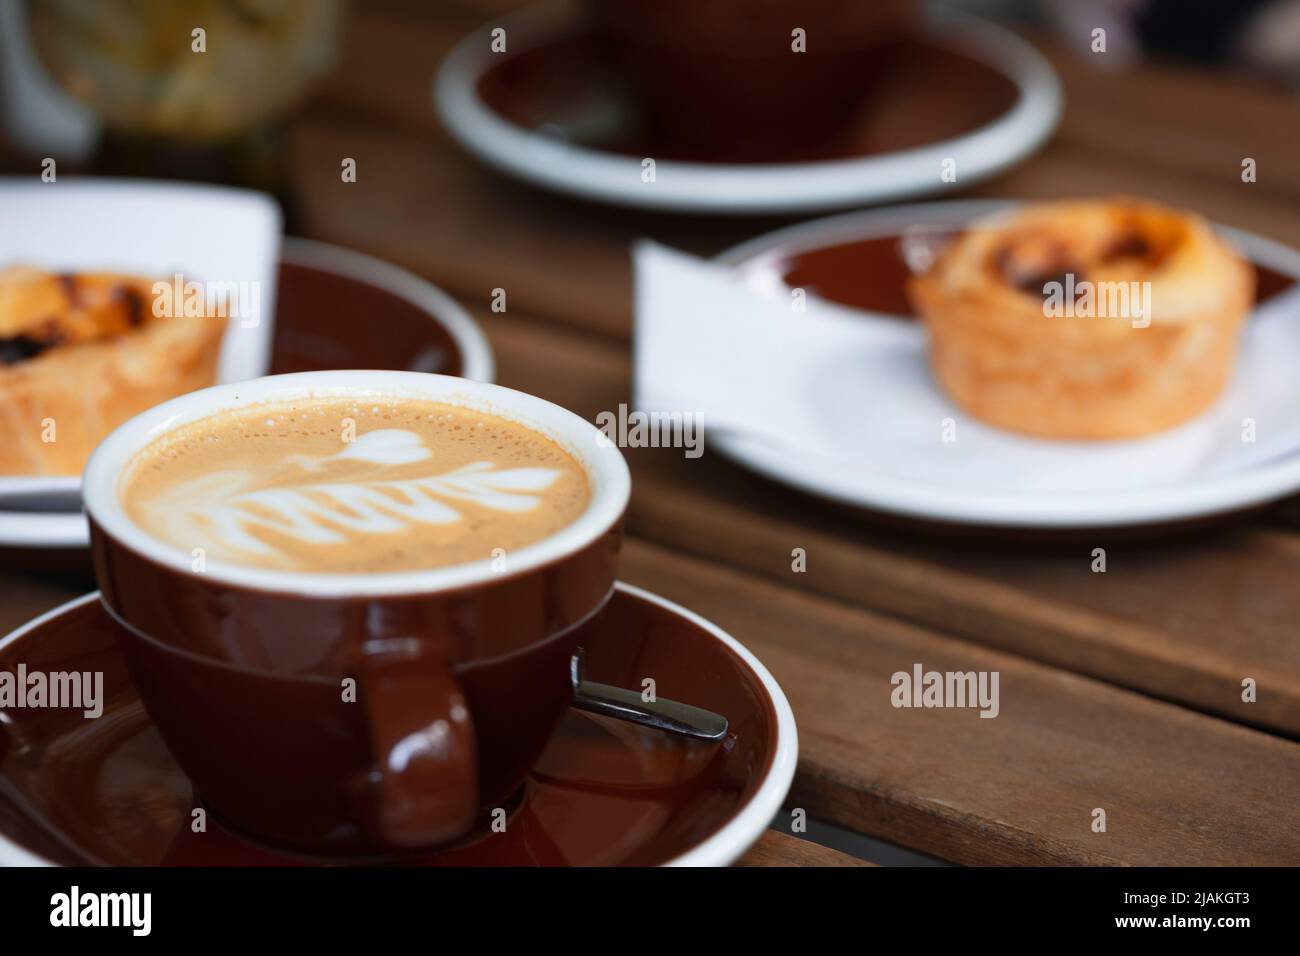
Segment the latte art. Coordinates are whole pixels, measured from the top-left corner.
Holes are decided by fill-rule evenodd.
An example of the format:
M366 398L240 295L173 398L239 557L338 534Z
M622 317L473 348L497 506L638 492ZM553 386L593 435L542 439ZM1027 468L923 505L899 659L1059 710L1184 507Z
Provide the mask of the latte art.
M391 481L358 479L347 483L314 483L267 488L250 487L250 475L240 472L223 472L184 483L146 507L154 523L205 529L216 551L270 554L275 550L248 530L258 528L273 530L304 543L343 543L350 534L381 534L409 531L414 523L445 524L462 520L461 513L438 499L460 497L499 511L528 511L538 507L539 498L507 493L507 489L542 491L560 474L557 470L537 468L496 470L490 461L471 464L441 476ZM192 537L205 533L195 530Z
M129 516L146 531L188 551L201 547L207 558L273 568L337 571L408 570L488 558L499 548L508 553L551 534L576 519L589 501L585 474L574 459L550 439L517 423L456 406L413 400L375 405L342 398L309 404L263 405L222 414L174 431L140 453L129 470L123 497Z

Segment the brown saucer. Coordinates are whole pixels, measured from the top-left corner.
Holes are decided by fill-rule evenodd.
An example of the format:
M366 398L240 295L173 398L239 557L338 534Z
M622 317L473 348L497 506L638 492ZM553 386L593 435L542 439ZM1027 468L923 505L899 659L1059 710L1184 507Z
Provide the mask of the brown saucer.
M416 866L725 864L735 859L757 838L781 804L793 775L797 747L792 716L783 694L762 666L730 638L697 616L645 592L621 584L612 601L583 631L589 678L632 688L651 675L661 694L709 708L730 718L730 734L722 745L695 742L572 710L510 806L504 833L484 827L452 849L416 853L390 862ZM209 816L205 834L190 831L193 803L189 781L174 763L136 694L116 646L114 626L93 594L77 599L0 640L0 669L13 672L21 661L30 671L103 671L105 705L101 717L87 720L80 710L13 708L0 713L0 864L274 866L366 861L325 861L295 856L243 840Z

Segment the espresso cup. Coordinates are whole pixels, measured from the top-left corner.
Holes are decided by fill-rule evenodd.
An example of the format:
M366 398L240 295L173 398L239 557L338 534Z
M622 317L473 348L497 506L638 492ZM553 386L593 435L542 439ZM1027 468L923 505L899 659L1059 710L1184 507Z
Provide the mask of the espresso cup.
M104 607L119 625L120 643L141 699L200 800L224 825L275 845L323 854L382 853L455 841L517 791L572 698L570 667L581 625L598 613L612 593L631 479L622 456L590 423L549 402L503 387L438 375L388 371L328 371L275 376L201 390L159 405L120 426L96 449L84 473L84 494L94 565ZM266 568L197 553L146 532L130 515L123 500L129 467L139 452L180 427L267 402L306 408L340 399L368 402L430 401L497 417L550 439L579 465L586 478L586 506L559 531L498 557L413 570L357 573Z

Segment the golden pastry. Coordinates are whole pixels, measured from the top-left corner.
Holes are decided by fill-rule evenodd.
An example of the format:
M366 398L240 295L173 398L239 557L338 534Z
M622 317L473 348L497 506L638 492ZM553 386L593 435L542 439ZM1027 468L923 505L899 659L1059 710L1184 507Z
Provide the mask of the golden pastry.
M1105 439L1141 436L1179 425L1211 406L1231 379L1242 324L1254 302L1255 271L1201 217L1148 202L1119 199L1062 201L1027 205L973 224L942 252L926 273L910 280L909 294L927 328L930 362L941 387L962 409L990 424L1040 437Z
M95 445L118 424L163 400L213 384L226 318L155 316L152 280L107 274L52 274L23 266L0 269L0 475L79 474Z

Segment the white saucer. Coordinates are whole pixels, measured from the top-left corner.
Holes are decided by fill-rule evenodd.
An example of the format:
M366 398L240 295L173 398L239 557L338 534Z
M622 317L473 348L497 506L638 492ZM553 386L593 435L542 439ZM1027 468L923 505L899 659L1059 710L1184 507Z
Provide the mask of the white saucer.
M1236 473L1157 487L1144 487L1138 475L1131 490L1110 492L1039 495L965 487L960 473L937 473L924 484L910 477L843 467L843 463L798 453L756 435L721 430L710 436L711 445L733 460L776 481L839 502L911 518L971 526L1040 529L1065 529L1157 525L1231 513L1272 502L1300 491L1300 452L1264 461ZM715 261L747 273L746 282L768 290L777 282L776 264L787 255L875 236L892 235L911 225L959 225L1008 205L998 201L959 201L894 207L825 218L768 233L721 253ZM1220 229L1253 262L1300 280L1300 252L1259 236L1236 229ZM967 440L979 440L979 429L966 431ZM851 309L832 304L832 310Z
M573 32L574 18L566 8L544 5L493 22L462 40L441 64L433 88L434 103L446 127L465 148L489 166L543 188L588 199L635 207L720 214L745 214L814 211L930 194L954 187L939 176L943 160L955 159L963 187L991 176L1035 152L1055 128L1063 107L1060 85L1049 63L1030 45L1008 31L984 21L962 17L933 26L930 36L946 47L997 69L1016 85L1020 97L1010 109L990 123L965 135L912 149L848 159L774 164L735 164L656 161L656 182L643 183L641 159L585 147L515 124L491 109L478 93L479 80L501 57L490 50L490 30L504 28L509 39L508 57Z
M280 251L280 261L355 280L410 302L444 329L461 351L463 377L491 383L494 376L494 360L485 336L468 313L447 294L417 276L381 260L337 246L305 239L285 238ZM88 547L88 530L80 508L81 475L33 479L13 477L3 479L7 495L0 509L0 548L19 548L65 550Z

